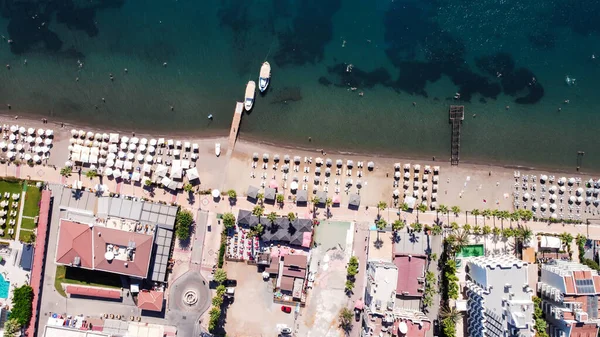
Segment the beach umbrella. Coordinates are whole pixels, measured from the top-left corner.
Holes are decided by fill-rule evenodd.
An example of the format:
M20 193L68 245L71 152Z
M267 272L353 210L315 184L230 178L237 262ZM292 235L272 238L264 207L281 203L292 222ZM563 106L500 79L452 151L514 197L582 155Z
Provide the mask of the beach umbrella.
M140 144L146 145L148 144L148 140L147 138L143 138L140 140ZM181 144L181 142L179 142L177 143ZM180 146L182 145L178 145Z
M439 174L440 168L440 166L434 166L433 169L434 174Z
M139 140L137 137L133 137L130 139L130 143L133 144L138 144Z
M280 157L279 154L275 154L273 158L274 162L276 163L280 161Z
M572 186L572 185L576 183L576 182L575 178L571 177L570 177L568 181L568 184Z
M327 167L331 167L333 162L332 163L332 159L328 158L326 160L326 165Z
M553 212L556 210L557 206L555 203L551 203L553 204L550 204L550 210Z
M220 191L217 189L213 189L211 193L213 197L214 199L215 197L215 199L220 197Z
M393 194L394 198L398 198L399 197L399 193L400 193L398 189L395 189L393 192Z
M176 148L181 148L182 146L182 142L178 140L177 140L175 144Z
M319 175L321 172L321 168L320 167L316 167L315 170L315 174Z
M394 165L394 169L397 171L399 171L401 168L401 164L399 163L395 163Z
M154 154L156 149L155 148L154 146L148 146L148 151L150 154Z
M120 149L125 151L126 149L127 151L128 146L126 142L125 144L124 142L120 144Z
M133 152L136 151L137 146L135 145L137 144L131 143L130 142L128 149Z
M559 189L561 194L565 193L566 189L566 187L564 186L560 186L560 187Z
M143 162L144 161L144 157L146 157L142 154L138 154L136 158L139 162Z
M436 210L438 206L437 203L438 202L432 202L430 206L430 207L432 210Z
M69 143L71 144L75 144L77 143L77 139L73 138L70 138Z
M47 145L51 145L52 143L52 139L48 138L47 137L44 141L44 144Z
M168 139L170 140L167 140L167 147L172 148L174 145L174 141L172 139Z
M91 140L95 139L94 138L94 133L92 131L88 131L86 135L86 139L87 138ZM44 133L39 131L41 130L43 129L41 129L39 130L38 129L38 134L42 134Z
M421 183L418 181L414 181L413 184L414 187L417 188L421 186Z
M542 204L541 205L541 210L546 210L548 207L549 206L545 203L544 203Z
M557 196L553 194L552 196L551 194L549 199L553 202L556 201L557 197Z
M104 171L105 176L109 176L113 175L113 170L109 167L107 167Z
M298 188L298 182L294 181L290 184L290 189L293 190L297 190Z
M346 164L349 169L351 169L354 165L354 164L353 160L347 160L347 163Z
M284 161L285 163L289 163L290 161L290 157L287 153L285 156L284 154Z
M130 138L126 136L124 136L121 138L121 142L124 143L128 143L130 140Z
M576 193L577 196L581 196L584 192L583 188L579 187L581 188L577 188Z
M113 171L113 175L115 178L119 178L123 176L125 172L123 172L118 168Z
M122 151L119 151L117 157L120 158L124 158L126 157L126 153Z
M191 143L189 141L185 141L187 142L184 142L184 150L185 148L188 152L191 148Z
M589 196L590 196L594 193L594 189L592 188L588 188L586 191L586 195Z
M16 145L16 148L18 152L21 152L23 149L23 145L19 143L19 144Z
M569 198L569 202L572 203L576 202L577 198L574 196L570 196Z
M269 159L269 154L265 153L263 155L263 161L268 161Z
M34 135L36 130L35 129L30 127L29 129L28 127L27 133L30 135ZM75 130L71 130L71 135L73 136L77 135L77 131ZM73 131L75 131L75 134L73 134Z
M134 159L135 155L135 154L130 152L130 153L127 154L127 159L131 161Z
M367 165L368 169L372 170L373 168L374 170L374 163L373 161L369 161Z
M80 138L84 138L86 136L86 132L84 130L80 130L78 131L79 137Z
M565 184L566 182L566 177L562 177L560 178L559 178L557 182L559 186L560 185L561 186Z
M555 213L554 212L551 216L552 219L557 219L557 214Z
M152 139L149 141L149 145L154 146L158 145L157 144L157 140L156 139ZM197 144L195 144L196 146L197 148Z
M110 141L110 135L107 133L103 133L102 136L103 141L108 142Z
M73 137L77 137L79 133L78 132L76 129L72 129L71 132L71 136ZM32 128L28 129L30 130L34 130L29 132L30 134L34 134L35 132L36 131Z
M89 147L91 147L93 144L94 143L90 140L85 140L84 142L84 146ZM41 142L40 144L42 144Z
M19 129L19 133L21 134L25 134L26 132L26 131L25 127L21 126Z
M16 136L14 134L10 134L9 139L11 142L16 140Z
M9 151L8 153L7 151L7 156L11 159L15 157L16 155L17 154L13 151Z
M409 171L411 167L411 164L410 163L406 163L404 166L404 169L405 171Z
M71 152L74 150L74 146L73 145L69 145L68 147L68 151Z
M102 134L100 133L95 133L94 138L97 141L101 141L102 139Z
M73 163L69 161L66 161L65 164L66 167L72 167L73 165Z
M336 160L336 166L340 168L342 167L343 163L344 162L340 159Z
M401 175L399 171L395 171L397 172L394 172L394 177L396 180L400 180L399 179Z
M587 197L586 200L586 204L588 205L592 203L593 199L592 197Z
M282 170L287 173L289 170L289 166L288 164L284 164L283 166L282 164Z
M325 170L325 173L328 177L331 173L331 168L327 167Z
M423 183L424 182L428 181L428 174L424 174L422 178Z
M140 152L144 152L142 153L146 152L147 149L146 146L147 145L141 144L139 147Z
M106 159L104 158L99 158L98 161L99 164L103 164L102 165L106 163Z
M27 161L29 161L33 158L32 157L31 155L27 153L27 154L24 155L24 159Z
M106 166L112 167L116 164L115 163L114 159L112 159L108 158L106 162Z
M437 193L432 193L431 198L432 202L433 201L437 200Z
M408 180L410 177L410 173L409 172L405 172L404 174L404 178Z
M18 132L18 126L16 125L11 125L10 130L10 131L14 133Z
M37 163L39 163L41 161L41 157L39 155L35 154L33 157L33 161Z
M418 198L419 196L419 190L414 190L413 193L413 197Z
M259 160L258 159L259 154L256 152L254 152L253 155L253 160L255 161Z
M92 143L92 146L96 148L100 146L100 143L98 141L94 140Z
M145 159L147 163L148 161L148 163L152 162L153 158L151 155L147 155Z
M15 145L13 143L9 143L8 146L8 150L11 151L15 149Z
M107 155L107 159L112 160L114 160L116 158L116 154L114 153L110 153Z
M413 169L415 172L419 172L420 170L420 166L419 164L415 164L413 167Z
M548 179L548 176L546 175L541 175L540 177L540 181L541 183L545 183Z
M593 203L594 203L594 204L597 208L600 204L600 198L596 198Z
M550 187L549 192L552 193L556 193L556 192L558 189L556 185L554 185Z
M423 192L422 197L421 195L422 200L426 201L424 200L426 200L428 196L428 192L424 191L426 192Z
M581 204L584 200L583 197L579 196L581 197L577 197L577 202L576 200L577 204Z

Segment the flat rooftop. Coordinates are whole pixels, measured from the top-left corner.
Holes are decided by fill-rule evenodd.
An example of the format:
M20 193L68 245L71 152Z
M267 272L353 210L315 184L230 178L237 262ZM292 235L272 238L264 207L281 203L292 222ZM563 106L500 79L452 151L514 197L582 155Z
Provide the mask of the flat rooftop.
M391 232L385 232L383 231L379 232L376 230L371 230L369 236L368 257L368 261L375 261L392 262L393 252L393 243L391 237Z

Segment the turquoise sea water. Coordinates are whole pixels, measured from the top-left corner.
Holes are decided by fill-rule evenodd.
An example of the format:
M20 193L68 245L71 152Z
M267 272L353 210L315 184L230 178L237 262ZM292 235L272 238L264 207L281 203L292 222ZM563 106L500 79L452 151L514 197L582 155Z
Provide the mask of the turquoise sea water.
M584 151L583 170L600 170L600 151L595 143L599 118L597 94L600 84L600 5L597 1L453 0L322 0L177 0L137 2L128 0L59 1L55 0L27 2L9 0L0 8L1 58L9 67L0 70L0 106L11 104L12 110L47 116L52 120L94 122L120 129L187 132L197 134L227 134L236 100L242 100L247 80L257 80L260 64L266 59L272 64L272 84L265 96L258 95L252 113L244 117L241 135L276 143L290 143L319 148L427 157L448 158L450 147L449 104L464 104L467 112L463 127L461 159L465 161L489 161L507 164L575 168L578 151ZM571 86L566 83L566 76L577 79ZM214 114L212 123L205 117Z

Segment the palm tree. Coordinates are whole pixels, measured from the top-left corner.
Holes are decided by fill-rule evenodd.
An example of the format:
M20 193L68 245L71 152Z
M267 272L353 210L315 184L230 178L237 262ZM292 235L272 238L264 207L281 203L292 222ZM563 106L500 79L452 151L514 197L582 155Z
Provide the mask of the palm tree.
M496 218L499 217L500 213L500 211L496 209L494 210L492 210L491 213L493 219L493 223L494 227L496 226L495 223Z
M377 241L380 241L379 235L379 231L383 231L387 226L387 222L382 218L381 218L377 220L375 224L376 224L376 228L378 229L377 234Z
M262 206L264 199L264 194L262 193L258 193L257 195L257 199L260 205L261 204Z
M454 307L453 307L446 306L441 308L440 313L440 317L444 320L449 320L455 323L457 323L460 319L462 317L462 313L459 311Z
M283 207L284 201L284 195L282 194L277 194L276 199L277 203L281 206L279 207Z
M325 203L326 207L327 215L329 218L330 208L332 206L333 202L331 198L327 198Z
M65 177L69 177L72 173L72 168L69 166L65 166L67 167L63 167L60 171L61 176Z
M461 211L460 207L456 206L452 206L451 210L452 212L453 214L454 212L455 217L457 217Z
M481 227L479 225L475 225L472 230L474 235L480 235L481 233Z
M451 223L450 224L450 228L453 230L451 231L456 231L460 228L459 227L458 223L454 222L453 222Z
M190 192L193 190L193 185L189 183L186 183L184 186L184 191L189 193Z
M272 224L274 223L277 218L277 214L274 212L270 212L267 216L267 218L271 223Z
M560 233L559 237L563 245L567 247L567 251L570 251L570 245L574 238L570 233L566 232L565 232L561 234Z
M259 218L263 215L264 211L264 208L262 206L258 205L254 207L252 213L253 215Z
M465 231L468 235L471 231L471 229L472 229L470 224L467 223L463 225L463 231Z
M497 227L494 227L492 230L492 232L493 236L497 239L501 234L501 229Z
M484 218L484 224L485 226L485 221L487 218L488 220L491 215L491 210L487 209L486 209L482 211L481 214Z
M492 230L489 225L484 225L482 229L482 234L485 236L489 235L492 231Z
M417 222L419 218L419 212L423 213L423 212L427 211L427 205L422 203L423 204L419 204L417 208Z
M410 226L416 233L417 231L417 233L422 231L423 227L423 225L418 222L414 222L416 223L412 223Z
M294 212L289 212L288 214L288 218L290 222L293 222L296 218L296 216Z
M88 170L85 175L86 175L87 178L92 179L99 175L98 174L96 170Z
M520 218L520 214L516 211L512 213L510 213L510 216L511 224L512 226L512 221L518 221Z
M509 217L510 213L507 211L500 211L498 215L497 216L501 221L501 227L503 227L503 221Z
M475 218L475 225L477 225L477 218L481 213L479 209L473 209L471 212L471 213Z
M443 214L448 216L448 223L450 223L449 212L449 211L448 207L444 205L440 205L439 207L439 211Z
M442 232L443 231L441 225L437 224L436 224L432 227L431 232L431 234L434 235L440 235Z
M235 190L231 189L227 191L228 197L231 199L235 199L237 198L237 194Z
M454 254L455 254L461 251L463 247L467 246L469 243L469 232L464 230L460 231L459 229L454 236L454 242L453 246Z
M382 211L386 209L387 207L387 203L383 201L379 201L377 205L378 213L378 218L380 214L380 211Z
M402 203L401 206L401 210L405 212L408 211L409 207L407 203Z
M397 232L401 230L405 227L406 224L405 221L401 220L395 220L392 224L392 228L394 232Z

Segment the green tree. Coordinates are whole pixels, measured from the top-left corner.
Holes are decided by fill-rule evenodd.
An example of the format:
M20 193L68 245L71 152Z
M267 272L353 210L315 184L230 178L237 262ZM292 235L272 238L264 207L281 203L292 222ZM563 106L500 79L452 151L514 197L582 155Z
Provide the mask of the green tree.
M457 323L462 316L461 312L457 311L455 307L452 307L446 306L441 308L440 313L440 317L445 320L446 319L453 321L455 323Z
M490 226L488 225L484 225L482 228L482 233L485 237L486 236L490 234L492 230Z
M294 212L289 212L288 214L288 218L290 222L293 222L296 218L296 216Z
M216 307L220 307L223 303L223 297L221 296L216 296L212 298L212 305Z
M191 227L193 223L193 216L191 212L186 210L180 209L176 217L176 235L180 241L184 241L189 239L191 234Z
M459 223L453 222L451 224L450 222L450 227L453 231L457 231L460 228L458 224Z
M264 232L264 226L260 223L255 226L255 227L251 229L248 235L252 238L253 237L260 237Z
M377 229L380 231L384 230L387 227L387 223L385 219L381 218L382 219L377 220L376 225Z
M430 259L433 261L437 261L438 257L438 254L437 253L433 253L430 255Z
M409 210L409 207L407 203L402 203L400 209L401 207L401 210L405 212Z
M223 284L227 279L227 275L226 271L220 268L218 269L216 269L213 278L213 280L219 284Z
M257 199L260 205L261 204L262 206L264 199L264 194L262 193L258 193L257 195Z
M492 213L491 210L487 209L486 209L482 211L481 214L483 216L484 220L484 226L485 224L485 220L490 218L488 217L490 217Z
M419 218L419 213L423 213L427 211L427 207L426 205L422 203L417 206L417 222Z
M259 218L263 216L264 210L264 208L262 206L258 205L254 207L252 213L254 216L259 217Z
M415 222L410 225L412 229L413 230L418 233L422 231L423 227L423 225L417 222Z
M448 223L450 223L449 212L449 210L447 206L442 204L442 205L439 206L439 212L440 212L448 217Z
M377 205L378 213L378 217L380 213L380 211L381 211L385 210L387 207L387 203L383 201L379 201Z
M471 228L472 229L470 224L466 223L467 224L464 224L462 228L463 228L463 232L464 231L468 234L472 233L471 232Z
M352 320L354 315L352 311L345 307L340 310L340 311L338 315L338 319L340 327L347 333L352 329Z
M98 174L96 170L88 170L85 175L86 175L87 178L92 179L98 176Z
M502 236L507 239L513 237L515 234L515 232L513 228L509 227L502 229Z
M326 208L329 209L333 204L333 200L331 198L327 198L326 201Z
M228 212L224 214L223 213L222 220L225 228L229 229L234 227L235 225L236 219L233 213Z
M32 315L33 290L31 286L27 285L22 286L17 288L14 288L13 292L12 307L10 318L15 320L20 326L24 326L29 323Z
M492 230L492 232L493 236L497 238L498 237L501 235L501 229L497 227L494 227Z
M66 177L70 177L72 173L72 168L69 166L65 166L67 167L63 167L60 171L61 176Z
M477 225L477 217L482 214L481 213L479 209L473 209L471 212L472 216L473 215L475 219L475 225Z
M10 318L5 322L4 327L4 332L3 336L6 337L14 337L16 334L21 328L21 326L16 319L12 318Z
M314 196L311 201L314 207L317 208L320 203L320 198L316 196Z
M472 230L473 234L478 235L482 234L481 233L481 227L478 225L474 225L476 226L473 226Z
M284 203L284 195L282 194L277 194L276 199L276 200L279 205L283 205Z
M456 218L458 215L461 211L460 207L456 206L452 206L451 210L452 212L452 214L453 212Z
M436 224L432 227L431 232L431 234L434 235L441 235L443 231L442 226L438 224Z
M237 194L235 190L233 189L231 189L227 191L228 197L231 199L235 199L237 198Z
M217 285L216 292L217 296L222 297L223 297L226 291L226 287L222 284L221 283L218 287Z
M144 181L144 185L148 187L152 185L152 180L148 179L145 179Z
M277 217L277 214L274 212L270 212L267 216L267 218L271 223L272 224L276 221Z
M567 232L564 232L560 234L559 237L562 243L566 248L567 246L567 251L570 251L570 245L574 238L571 234Z
M192 192L193 188L193 185L189 183L186 183L185 185L184 183L183 190L188 193Z
M406 224L405 221L401 220L395 220L392 224L392 228L394 232L397 232L401 230L405 227Z
M354 282L350 280L346 280L345 287L345 291L348 292L352 292L354 288L355 283Z

